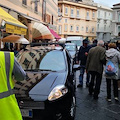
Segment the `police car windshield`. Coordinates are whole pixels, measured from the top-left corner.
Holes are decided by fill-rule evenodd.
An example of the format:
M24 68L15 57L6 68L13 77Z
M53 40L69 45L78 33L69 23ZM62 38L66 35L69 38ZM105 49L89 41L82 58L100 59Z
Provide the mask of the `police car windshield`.
M20 54L20 52L17 58L19 62L23 68L23 69L27 71L27 70L30 71L41 71L39 70L44 71L42 70L49 71L58 71L65 70L66 67L65 62L64 56L62 51L56 50L48 51L42 50L38 51L32 50L34 51L24 51L24 52Z

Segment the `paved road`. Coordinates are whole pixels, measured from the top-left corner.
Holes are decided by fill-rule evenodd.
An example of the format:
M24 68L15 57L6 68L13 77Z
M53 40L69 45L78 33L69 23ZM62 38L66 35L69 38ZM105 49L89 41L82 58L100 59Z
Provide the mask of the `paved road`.
M85 82L86 82L84 78L84 83L83 88L77 88L76 91L77 102L76 111L76 115L75 120L120 120L120 104L119 102L115 102L114 98L112 98L112 102L107 102L106 99L106 84L105 79L103 76L102 85L101 83L101 88L99 96L99 99L98 100L94 100L93 97L88 94L88 88L86 88ZM79 70L76 74L77 83L78 85L78 82ZM120 90L119 93L120 95ZM85 75L84 77L86 77ZM120 100L120 97L119 98Z

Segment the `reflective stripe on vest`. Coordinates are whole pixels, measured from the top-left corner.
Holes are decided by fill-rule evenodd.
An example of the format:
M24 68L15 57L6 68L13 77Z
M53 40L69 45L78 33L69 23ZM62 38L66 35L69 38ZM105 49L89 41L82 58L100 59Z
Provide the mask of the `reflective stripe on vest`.
M6 70L7 82L8 91L0 93L0 99L7 97L13 94L14 94L13 91L13 89L11 89L9 77L10 69L11 62L10 59L10 53L8 52L4 52L5 58L5 66Z

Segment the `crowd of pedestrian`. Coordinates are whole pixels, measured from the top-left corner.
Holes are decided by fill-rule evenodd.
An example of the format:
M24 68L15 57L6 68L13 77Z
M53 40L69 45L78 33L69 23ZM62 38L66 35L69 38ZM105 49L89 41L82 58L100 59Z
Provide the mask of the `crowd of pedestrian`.
M79 83L77 86L78 87L82 87L83 85L83 77L86 70L86 87L88 87L89 96L90 95L92 95L94 99L98 99L99 98L100 88L102 80L103 72L105 73L106 83L106 98L109 103L111 100L111 93L112 81L113 83L113 91L114 99L117 101L119 101L118 96L118 81L120 78L120 72L119 68L120 64L120 53L118 47L116 43L111 43L105 44L103 40L101 40L97 41L96 39L94 40L92 45L89 45L89 41L86 39L83 40L83 44L80 48L78 54L78 63L80 64L80 68Z
M83 44L80 48L78 54L78 63L80 64L80 68L79 83L77 87L83 87L83 79L85 71L86 73L86 86L88 87L88 91L90 95L92 95L94 99L98 99L99 98L100 88L102 80L103 72L104 70L106 81L106 91L107 101L111 103L111 99L112 81L113 83L113 91L114 99L119 102L118 85L118 81L120 78L120 55L119 48L118 44L114 43L105 44L102 40L96 41L98 40L94 40L92 45L89 45L89 43L88 39L83 39ZM1 76L0 82L2 86L0 90L1 91L0 96L0 109L1 113L0 120L7 120L10 116L10 118L14 118L14 120L18 120L16 119L22 120L22 117L15 96L13 92L14 84L13 75L15 79L15 80L20 81L25 79L26 74L15 58L13 51L16 55L18 52L17 48L13 47L13 44L10 44L10 46L6 43L4 48L3 51L0 51L0 59L1 57L0 66L0 72ZM20 49L25 49L25 45L24 45L20 47L22 48ZM12 51L10 52L3 52L5 51ZM5 114L4 110L8 112ZM10 110L12 107L12 113Z

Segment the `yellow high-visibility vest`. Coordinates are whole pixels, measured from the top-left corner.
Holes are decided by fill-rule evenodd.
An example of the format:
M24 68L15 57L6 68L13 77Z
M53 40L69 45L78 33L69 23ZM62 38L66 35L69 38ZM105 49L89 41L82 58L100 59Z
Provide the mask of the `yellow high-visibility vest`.
M12 73L14 65L14 53L12 52L4 52L0 51L0 120L22 120L22 118L20 110L18 106L17 101L13 92L14 84L14 82L12 78Z

